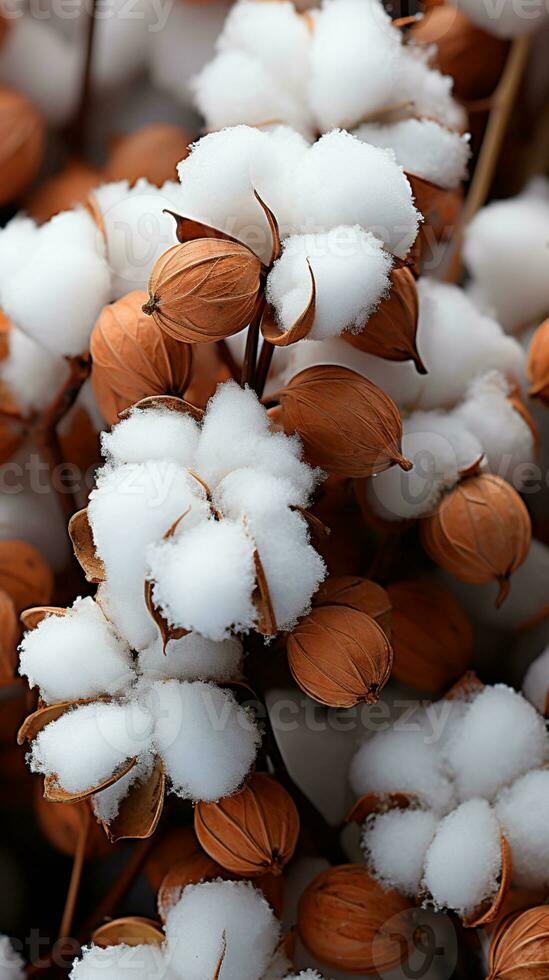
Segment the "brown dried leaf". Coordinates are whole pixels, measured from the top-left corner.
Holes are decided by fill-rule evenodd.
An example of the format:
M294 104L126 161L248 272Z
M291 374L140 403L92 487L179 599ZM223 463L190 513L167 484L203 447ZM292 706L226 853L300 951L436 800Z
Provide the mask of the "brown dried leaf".
M311 294L306 308L289 328L283 330L278 322L274 310L270 305L266 306L261 322L261 331L264 339L275 346L288 346L301 340L309 334L313 325L316 307L316 283L313 271L309 260L307 260L311 281Z
M94 944L103 948L119 945L135 946L140 945L162 945L165 938L163 931L158 923L153 920L142 917L132 916L112 920L101 926L93 932L91 939Z
M480 908L464 920L464 925L469 928L479 928L488 925L496 919L499 913L511 883L512 875L512 856L511 849L508 842L503 833L501 833L500 837L502 868L498 890L494 898L489 900Z
M269 269L279 257L281 252L280 232L277 220L274 214L254 188L254 195L261 207L267 219L271 233L272 239L272 245L270 259L268 264Z
M84 800L108 788L118 781L130 771L137 764L137 757L133 757L116 771L113 775L99 783L83 791L73 792L69 792L63 789L60 785L55 775L47 775L44 779L44 795L50 802L61 803L72 803Z
M85 574L87 581L97 584L105 580L105 571L103 563L97 556L91 527L89 523L87 507L73 514L69 521L68 530L73 546L74 553Z
M277 625L267 580L261 560L256 548L253 555L256 574L256 585L252 597L252 601L258 613L258 619L255 628L259 633L265 636L274 636L277 631Z
M164 654L166 654L167 648L169 641L179 639L190 633L192 631L182 628L176 628L168 623L161 610L155 603L153 597L154 582L146 580L144 589L145 601L148 610L153 620L159 629L162 641Z
M468 671L444 694L445 700L466 700L478 694L484 689L484 685L479 679L474 671Z
M23 611L20 616L21 623L26 630L33 630L47 617L51 615L60 616L65 616L67 611L66 607L43 606L31 607Z
M17 735L17 741L20 746L25 740L32 741L46 725L62 716L65 712L74 707L79 702L73 701L65 701L53 705L49 705L40 707L25 719L20 728Z
M30 185L37 175L43 159L46 129L42 116L26 97L13 89L0 85L0 205L5 205L17 198Z
M156 829L163 809L165 790L165 776L162 761L157 757L152 773L145 781L135 783L121 802L116 817L108 824L102 824L109 840L113 843L125 838L138 839L144 839L150 837Z
M315 606L330 605L341 605L348 606L370 616L377 621L388 638L391 639L392 609L391 601L387 591L379 584L366 578L355 576L330 576L320 587L313 600Z
M391 290L388 296L371 316L360 334L348 331L343 334L343 339L359 350L393 361L414 361L417 371L421 374L427 373L417 349L416 340L419 312L418 296L414 277L406 266L395 267L391 274Z

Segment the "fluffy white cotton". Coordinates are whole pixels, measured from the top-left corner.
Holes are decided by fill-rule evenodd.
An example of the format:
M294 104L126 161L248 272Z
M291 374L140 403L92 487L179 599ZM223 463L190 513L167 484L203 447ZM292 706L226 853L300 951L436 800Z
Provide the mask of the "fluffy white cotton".
M156 759L152 753L147 753L139 757L136 764L123 776L110 786L96 794L92 798L94 814L99 821L108 824L117 816L122 802L134 786L145 781L151 776Z
M411 103L408 107L409 114L428 117L435 120L451 129L463 129L467 121L466 111L452 98L453 78L443 75L430 64L432 49L407 44L403 47L401 72L402 80L402 92L409 98Z
M115 978L119 980L165 980L174 975L169 974L162 947L152 944L132 946L124 944L102 947L92 945L83 949L82 958L74 961L70 975L70 980L106 980L106 978Z
M0 980L24 980L25 975L24 962L20 954L16 952L11 943L9 937L0 935Z
M132 758L150 749L153 723L150 713L135 702L123 704L97 702L76 707L46 726L34 740L29 756L32 770L47 775L54 775L64 790L73 793L86 791L110 778L119 769Z
M461 8L464 14L475 24L482 29L501 38L513 38L541 31L548 18L549 13L544 4L523 5L514 3L513 0L504 0L496 6L485 5L477 0L463 0Z
M148 551L148 578L154 582L152 598L170 624L199 632L213 640L223 640L231 630L238 631L248 629L255 621L256 615L252 601L252 594L255 586L254 543L243 522L212 519L189 530L185 527L171 539L150 547Z
M38 229L33 219L17 214L0 231L0 293L20 269L23 257L28 257L36 246Z
M490 203L479 211L466 230L464 245L464 259L472 279L471 292L477 302L484 308L493 311L506 330L511 332L543 318L549 310L549 284L546 273L549 256L549 181L541 177L533 180L520 195L507 200Z
M466 800L479 795L491 800L501 787L530 769L541 765L545 760L547 753L547 739L544 721L531 705L521 695L504 685L500 684L492 687L486 687L474 700L469 707L460 726L446 748L447 761L454 775L459 799Z
M51 352L69 356L81 354L87 350L90 332L101 309L109 299L111 278L106 260L103 240L90 215L84 209L61 213L39 228L34 238L34 247L29 253L21 250L18 267L8 282L1 276L0 300L3 308L14 324Z
M359 225L371 232L394 254L403 259L416 238L420 217L413 204L410 184L390 152L362 142L349 133L336 130L324 136L309 148L298 163L295 176L295 190L299 205L299 221L304 230L318 231L336 228L340 225Z
M170 6L169 11L164 8L162 17L167 17L163 29L149 32L148 43L149 67L152 81L155 87L167 91L183 104L190 107L192 100L192 89L191 80L213 54L215 42L223 26L224 20L230 8L228 3L217 0L203 4L190 5L177 3ZM186 54L182 58L182 50Z
M116 424L111 431L102 433L101 446L103 456L110 462L116 465L127 463L143 464L150 460L172 460L184 466L189 466L197 448L200 428L190 416L163 408L142 410L134 408L128 417Z
M238 790L249 773L255 757L259 740L259 733L253 721L230 692L202 682L184 683L173 680L155 682L147 696L147 702L155 719L154 744L163 761L174 791L179 796L193 800L217 800Z
M548 706L549 684L549 647L533 661L525 675L522 686L522 691L525 696L538 710L544 716Z
M134 649L144 649L157 638L157 629L145 605L144 590L147 571L146 550L149 544L161 540L176 519L186 512L185 527L193 527L208 511L203 489L174 460L152 460L140 464L124 464L113 469L108 466L98 474L97 485L90 497L88 515L98 555L105 564L107 580L101 591L101 600L109 617Z
M496 818L487 801L474 799L463 804L441 821L433 841L426 854L424 884L438 907L451 909L462 915L472 914L484 901L496 895L501 865L500 829Z
M509 788L503 789L496 799L495 811L512 851L513 882L520 888L545 889L549 883L549 830L547 816L549 805L549 770L541 769L532 771L521 777Z
M214 680L220 683L231 681L238 677L243 656L242 644L237 638L231 637L220 642L209 640L197 633L191 633L179 639L169 641L165 654L160 638L139 655L139 668L143 675L154 679L171 678L182 680L198 680L205 681Z
M257 980L264 974L275 954L280 938L280 926L271 909L260 892L248 882L225 882L215 881L186 887L179 902L170 910L166 923L166 958L178 976L189 980L203 980L207 977L213 977L225 943L225 954L222 971L224 980Z
M392 150L398 163L406 172L420 177L444 189L456 188L467 176L467 168L470 155L469 135L456 133L450 130L431 119L420 119L412 118L385 125L373 123L362 124L353 134L361 140L383 148Z
M422 875L425 854L434 836L440 817L432 811L411 809L405 810L396 809L376 815L367 821L363 828L362 843L369 864L374 874L386 887L395 888L413 898L417 895Z
M314 322L308 336L316 340L339 335L347 329L357 333L363 328L369 317L389 290L392 259L373 235L357 226L351 227L339 226L325 233L291 236L285 240L281 257L275 264L267 280L267 298L274 307L281 327L288 330L307 308L311 295L311 268L315 279L316 291Z
M6 384L22 413L42 411L53 399L68 375L68 367L63 358L47 350L14 326L9 333L9 352L7 358L0 362L0 383Z
M49 704L69 700L122 692L131 684L134 674L130 651L126 643L118 636L92 598L88 597L76 601L64 616L49 615L33 630L26 633L20 647L20 673L28 678L30 687L39 687L41 699Z
M63 38L48 22L37 18L30 12L19 17L9 19L9 27L0 52L0 80L28 97L41 111L52 126L61 126L69 120L75 108L79 90L78 84L83 62L83 49Z

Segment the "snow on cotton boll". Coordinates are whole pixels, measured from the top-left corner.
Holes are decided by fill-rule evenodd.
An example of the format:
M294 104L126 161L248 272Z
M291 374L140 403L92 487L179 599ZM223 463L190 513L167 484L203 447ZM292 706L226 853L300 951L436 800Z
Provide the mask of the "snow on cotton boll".
M25 975L25 964L20 954L16 952L8 936L0 935L0 980L24 980Z
M48 704L75 699L93 697L104 693L115 694L125 691L134 678L130 652L125 642L117 635L99 607L90 597L76 601L64 616L52 615L42 620L36 629L26 633L20 648L20 673L28 678L30 686L39 688L41 699Z
M467 176L467 167L470 155L469 136L460 134L450 130L431 119L407 119L391 124L383 125L372 123L366 123L353 132L356 137L368 143L393 151L398 163L407 172L446 189L456 188Z
M160 638L139 655L139 669L144 676L155 679L172 678L183 680L196 680L207 681L214 680L220 683L232 681L240 675L243 656L242 644L236 637L230 637L220 643L209 640L197 633L191 633L181 638L168 641L165 654Z
M189 466L197 449L199 434L198 424L189 416L160 406L152 410L142 410L136 407L110 431L102 433L101 440L102 455L113 465L145 463L150 460L172 460L183 466Z
M312 340L339 335L347 329L358 333L390 288L389 275L393 261L374 236L356 225L355 227L337 227L323 234L291 236L284 242L282 255L275 264L267 280L267 298L274 307L281 330L288 330L308 306L311 290L311 269L314 276L316 289L314 322L308 335Z
M121 980L126 977L130 980L176 980L169 972L165 961L162 947L152 944L141 944L133 946L122 944L101 947L92 945L83 949L81 958L74 960L69 980L105 980L109 977Z
M401 69L402 87L401 92L410 93L412 101L412 111L415 115L428 117L435 120L451 129L461 130L466 126L467 118L465 111L452 97L453 81L452 77L444 75L430 65L432 50L425 50L419 45L408 44L403 47L402 55L403 63Z
M546 889L549 884L549 831L547 817L549 802L549 770L541 769L529 772L501 791L495 802L495 812L511 847L513 868L513 881L519 888Z
M8 356L0 362L0 383L6 386L20 410L25 414L44 410L51 401L66 379L69 369L64 359L58 355L51 353L20 330L12 326L8 340Z
M261 893L248 882L227 882L215 881L186 887L179 902L169 911L166 923L166 959L176 974L185 980L203 980L214 975L224 948L225 950L222 971L223 980L257 980L265 975L276 953L280 938L280 925Z
M416 809L401 810L395 809L374 816L367 820L363 830L362 843L370 868L375 876L388 888L395 888L404 894L414 897L418 894L426 852L434 836L439 820L438 815L431 811Z

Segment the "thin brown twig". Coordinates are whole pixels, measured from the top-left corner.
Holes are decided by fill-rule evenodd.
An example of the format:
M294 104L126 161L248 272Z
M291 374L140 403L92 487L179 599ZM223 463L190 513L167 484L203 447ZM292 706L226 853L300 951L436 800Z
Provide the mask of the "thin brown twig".
M261 399L263 395L270 368L275 347L272 343L264 338L258 360L256 370L254 386L257 395Z
M248 329L245 351L240 382L242 387L248 385L254 388L256 369L257 355L260 325L266 302L263 290L261 294L258 298Z
M79 98L74 118L69 130L68 138L72 151L80 155L83 151L86 139L86 127L89 114L88 110L91 97L93 53L96 25L96 6L97 0L90 0L90 5L87 12L84 64Z
M60 941L70 936L81 879L86 851L91 825L91 814L88 805L83 805L83 819L74 856L72 870L60 927L59 937Z

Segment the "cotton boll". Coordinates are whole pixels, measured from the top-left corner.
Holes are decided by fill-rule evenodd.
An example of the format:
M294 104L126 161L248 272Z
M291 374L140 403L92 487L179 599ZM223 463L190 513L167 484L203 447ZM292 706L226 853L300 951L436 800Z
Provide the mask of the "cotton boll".
M495 812L512 851L513 882L518 888L545 889L549 883L549 829L547 819L549 803L549 770L541 769L529 772L516 781L511 787L503 789L496 799Z
M130 980L168 980L172 976L165 961L162 947L152 944L130 946L125 944L113 945L104 948L93 945L84 948L82 958L74 961L70 975L70 980L104 980L108 977L120 980L126 977Z
M9 347L9 354L0 364L0 383L4 383L15 399L18 407L24 414L43 411L66 380L69 370L68 366L63 358L47 350L14 326L10 331L8 343Z
M534 5L526 7L514 3L510 0L505 0L495 8L485 6L477 0L464 0L460 8L463 12L472 22L483 30L502 38L513 38L541 31L547 20L549 13L544 5Z
M26 633L21 645L20 673L27 677L31 687L39 687L42 700L49 704L69 700L123 692L132 682L134 677L130 651L126 644L116 633L92 599L88 597L76 601L63 617L53 615L46 617L37 628Z
M155 762L155 756L151 752L141 756L131 770L110 786L96 794L92 798L94 814L99 821L108 824L118 815L121 804L133 787L137 787L137 784L145 782L150 776L153 770Z
M28 260L38 241L38 228L33 220L20 215L17 215L0 230L0 297L4 288L5 288Z
M309 149L297 166L295 190L300 209L300 222L304 230L327 230L343 225L359 225L371 232L395 255L404 258L417 236L420 217L413 204L410 185L390 152L362 142L350 134L342 131L334 131L324 136Z
M308 306L311 293L310 267L315 278L316 292L314 321L309 336L317 340L340 335L346 328L358 333L390 288L389 275L393 261L374 236L356 225L352 228L340 226L322 234L293 236L285 240L282 254L270 273L267 283L267 298L276 310L278 320L282 328L289 329Z
M128 417L116 424L111 431L102 433L101 440L102 454L111 462L118 465L126 463L143 464L150 460L173 460L183 466L189 466L197 447L199 435L199 429L196 423L190 416L163 408L141 410L133 409Z
M195 800L217 800L237 791L249 773L255 758L259 741L259 734L256 726L244 709L239 706L232 694L213 685L200 682L186 683L173 680L155 682L147 696L147 703L155 719L154 744L163 761L174 792L180 797Z
M233 519L246 518L259 526L267 525L282 515L292 506L305 506L307 497L290 480L258 471L251 467L232 470L218 485L214 495L214 503L225 516Z
M20 954L16 952L7 936L0 935L0 980L24 980L25 974L24 962Z
M44 115L50 124L57 127L67 123L74 111L78 95L83 53L80 47L65 40L52 27L29 13L15 19L10 18L10 29L6 34L0 53L0 82L7 84L28 97Z
M212 641L195 632L178 639L169 641L165 653L160 638L139 655L139 666L141 673L150 678L173 678L181 680L193 680L225 682L233 680L239 675L243 656L242 644L234 636L220 642Z
M431 51L410 44L403 47L401 71L402 83L402 91L411 95L413 115L428 117L452 129L460 130L464 128L467 122L467 116L464 110L452 97L453 80L451 76L443 75L429 64Z
M464 259L472 279L473 296L482 308L494 311L506 331L513 332L526 324L541 319L549 310L549 284L546 273L549 254L549 182L543 178L535 178L521 194L508 200L492 202L479 211L466 230L464 244Z
M395 888L407 895L413 897L417 895L422 875L425 854L434 836L440 818L434 812L414 809L402 810L395 809L376 815L367 821L363 828L362 844L374 875L388 888Z
M549 647L532 662L523 680L522 690L524 695L538 710L542 715L546 714L549 691Z
M97 702L76 707L50 723L40 732L34 741L29 756L32 771L55 776L63 789L71 793L84 792L110 778L119 769L132 758L150 750L153 723L150 713L137 703L122 704Z
M280 938L280 926L270 907L260 892L248 882L226 882L214 881L186 887L179 902L168 913L166 928L167 959L178 975L188 980L203 980L207 977L213 977L223 949L225 953L222 970L225 980L256 980L264 974L275 954Z
M148 577L153 583L153 600L170 624L199 632L211 640L222 640L230 633L249 629L255 623L257 615L252 599L256 578L253 541L242 522L227 520L217 521L212 519L189 529L184 526L173 538L148 548Z
M190 106L192 99L191 79L213 55L215 42L221 30L229 8L227 3L214 0L204 4L172 4L168 11L164 10L163 15L166 19L162 29L150 31L148 40L149 64L152 81L155 86L168 92L184 105Z
M407 172L420 177L444 189L456 188L467 176L467 167L470 155L469 134L463 135L450 130L431 119L419 119L412 118L385 125L366 123L355 130L354 135L365 142L393 151L398 164Z
M99 473L96 487L90 495L88 515L98 556L104 561L108 581L102 586L101 601L109 617L134 650L142 650L157 638L157 629L145 605L146 551L149 544L160 541L174 522L186 512L184 519L185 527L192 527L210 513L203 490L175 461L150 460L142 464L127 464L114 468L107 467Z
M532 767L541 766L547 755L547 739L544 721L531 705L519 694L506 686L500 684L493 687L487 687L476 697L469 707L461 726L449 743L446 750L447 762L453 773L459 798L464 801L479 795L491 800L500 788Z
M424 883L438 907L451 909L463 916L472 914L483 902L496 894L502 865L499 824L493 812L486 800L473 799L460 806L440 822L434 839L426 853Z

